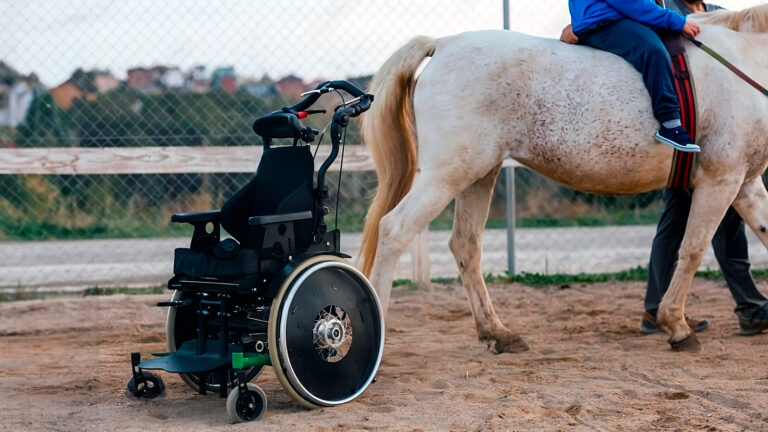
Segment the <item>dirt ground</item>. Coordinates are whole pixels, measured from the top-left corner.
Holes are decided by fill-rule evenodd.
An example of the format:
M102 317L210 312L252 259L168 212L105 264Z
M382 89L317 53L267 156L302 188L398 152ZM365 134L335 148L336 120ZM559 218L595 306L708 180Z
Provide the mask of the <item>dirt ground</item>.
M739 337L732 301L723 284L697 279L688 305L690 314L712 320L712 327L700 335L703 350L697 354L670 352L665 335L639 336L638 328L644 284L639 282L554 287L544 290L518 285L492 286L492 295L502 319L525 338L533 350L526 353L495 355L476 339L471 315L461 286L438 285L428 290L395 289L390 309L385 354L377 379L361 397L343 406L310 411L298 407L282 389L269 367L256 380L270 399L268 411L257 424L231 425L226 418L225 401L216 395L198 396L175 375L162 373L168 389L163 397L145 402L125 395L125 385L130 376L130 351L147 353L164 350L164 312L152 305L166 296L107 296L0 303L0 430L90 431L129 430L306 430L329 431L366 430L711 430L768 430L768 334L751 337Z

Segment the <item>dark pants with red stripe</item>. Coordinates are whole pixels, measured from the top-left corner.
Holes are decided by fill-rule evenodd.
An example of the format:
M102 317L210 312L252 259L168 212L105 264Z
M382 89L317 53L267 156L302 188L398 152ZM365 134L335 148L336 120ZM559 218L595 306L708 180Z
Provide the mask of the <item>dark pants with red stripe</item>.
M680 118L680 109L674 85L674 78L670 62L669 54L659 36L649 27L629 19L620 19L615 21L599 23L586 30L577 33L581 43L621 56L630 63L642 74L644 83L650 94L654 116L661 122Z
M661 217L652 246L649 268L649 277L644 305L647 310L655 315L663 296L670 284L678 257L678 253L684 234L691 205L692 193L690 189L664 189L662 193L663 203ZM712 247L729 289L737 305L735 311L749 313L767 304L768 300L757 288L751 275L748 254L748 247L743 220L733 207L729 207L712 240Z

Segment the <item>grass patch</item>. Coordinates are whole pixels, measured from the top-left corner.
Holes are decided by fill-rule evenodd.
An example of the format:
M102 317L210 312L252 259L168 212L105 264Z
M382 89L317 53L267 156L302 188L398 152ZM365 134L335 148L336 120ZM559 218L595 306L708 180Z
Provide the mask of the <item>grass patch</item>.
M47 221L36 221L26 218L14 219L0 215L0 241L25 241L138 238L175 237L191 236L193 229L189 224L172 224L156 217L151 217L132 215L128 217L103 215L92 223L76 226L66 223L58 223L53 220ZM601 214L587 215L571 218L516 218L517 228L533 228L655 224L658 220L658 215L656 211L641 213L630 211L623 212L619 211L614 214ZM363 232L365 213L352 211L340 213L338 219L338 226L342 232ZM453 225L453 214L446 211L430 223L430 230L451 230ZM507 225L505 219L489 218L485 228L494 229L504 229ZM332 229L336 221L334 215L329 215L324 222Z
M106 296L119 294L132 295L161 294L167 291L167 287L163 285L149 287L135 288L116 286L118 287L102 287L96 286L87 288L82 294L84 296Z
M95 286L86 288L84 291L46 291L42 292L27 288L18 288L12 292L0 293L0 302L59 298L66 297L106 296L119 294L132 295L161 294L168 291L166 285L159 285L155 286L134 288L122 286L110 287L103 287Z
M613 273L597 273L591 274L587 273L571 274L551 274L529 273L524 272L512 276L508 275L499 275L486 278L487 282L510 283L519 283L532 286L555 285L564 285L576 283L592 283L647 280L648 276L648 269L645 267L637 266L637 267Z
M648 277L648 267L638 266L633 268L613 273L552 274L530 273L523 272L512 276L507 274L501 275L486 274L484 278L486 283L518 283L534 287L540 287L556 285L587 284L610 282L647 281ZM696 277L719 282L726 281L721 270L708 269L696 272ZM763 269L753 269L751 272L754 279L761 282L768 281L768 268ZM393 287L402 286L407 286L409 290L414 291L419 288L411 279L398 279L393 282ZM460 283L460 278L443 278L431 278L431 282L438 284L445 284Z

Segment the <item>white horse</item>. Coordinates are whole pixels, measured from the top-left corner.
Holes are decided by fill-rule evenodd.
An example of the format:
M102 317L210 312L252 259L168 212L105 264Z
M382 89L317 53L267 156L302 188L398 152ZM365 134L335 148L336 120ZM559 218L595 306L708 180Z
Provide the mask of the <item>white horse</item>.
M674 150L652 138L659 125L652 115L650 98L638 72L621 57L589 48L511 32L490 30L464 33L439 39L417 37L390 56L375 76L370 89L377 99L361 122L365 141L375 161L379 185L366 220L359 264L377 289L382 305L387 308L396 262L411 240L455 198L455 219L450 243L472 311L480 340L494 342L497 353L527 350L526 342L504 326L494 310L481 271L481 244L493 187L503 160L509 157L542 174L574 189L599 194L635 194L665 187ZM689 64L695 76L701 153L692 171L693 201L676 271L658 312L659 323L671 333L669 341L674 349L697 350L700 344L684 320L684 307L695 272L721 219L731 203L768 248L768 195L760 177L768 164L768 98L699 49L688 43ZM698 39L731 61L758 82L768 84L768 4L737 12L716 12L689 16L703 27ZM417 80L415 73L425 58L431 57Z

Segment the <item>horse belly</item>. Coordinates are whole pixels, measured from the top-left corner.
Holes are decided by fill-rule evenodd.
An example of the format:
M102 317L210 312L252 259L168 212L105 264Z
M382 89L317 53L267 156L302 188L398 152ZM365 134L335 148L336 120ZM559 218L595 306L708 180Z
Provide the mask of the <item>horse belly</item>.
M617 56L583 47L574 47L552 40L536 38L509 32L476 32L444 41L420 77L414 98L414 105L419 135L420 153L443 160L447 160L451 146L466 153L472 140L475 147L473 159L490 166L489 156L515 159L524 165L564 185L586 192L605 194L632 194L665 187L673 154L671 148L655 141L653 135L658 125L651 112L650 99L639 74L626 62ZM473 56L459 55L471 51ZM436 103L444 109L434 110ZM434 148L422 150L422 145Z

